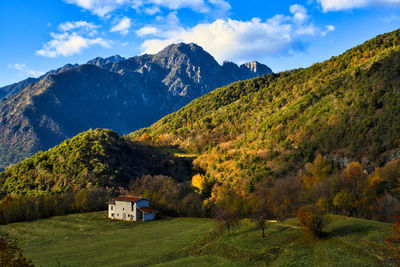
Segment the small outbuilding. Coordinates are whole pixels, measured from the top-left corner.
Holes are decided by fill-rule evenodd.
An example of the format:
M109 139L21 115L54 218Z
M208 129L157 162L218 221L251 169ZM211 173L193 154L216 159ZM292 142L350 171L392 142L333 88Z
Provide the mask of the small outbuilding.
M118 196L110 201L108 204L108 217L112 219L124 220L129 221L145 221L154 220L156 216L157 211L149 207L150 200L145 198L140 197L124 196Z

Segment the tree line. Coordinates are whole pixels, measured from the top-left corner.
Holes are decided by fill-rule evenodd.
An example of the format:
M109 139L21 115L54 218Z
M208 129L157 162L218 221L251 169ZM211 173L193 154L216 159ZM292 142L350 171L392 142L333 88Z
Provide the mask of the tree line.
M94 189L83 189L79 191L45 195L33 196L14 196L11 194L6 195L0 202L0 224L6 224L14 222L29 221L40 218L47 218L53 216L84 212L98 211L107 209L106 202L110 196L113 196L113 192L100 188Z

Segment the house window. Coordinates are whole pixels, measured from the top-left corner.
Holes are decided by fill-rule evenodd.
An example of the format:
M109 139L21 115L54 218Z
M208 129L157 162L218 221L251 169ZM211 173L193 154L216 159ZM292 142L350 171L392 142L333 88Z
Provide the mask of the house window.
M111 210L113 210L113 206L111 206Z

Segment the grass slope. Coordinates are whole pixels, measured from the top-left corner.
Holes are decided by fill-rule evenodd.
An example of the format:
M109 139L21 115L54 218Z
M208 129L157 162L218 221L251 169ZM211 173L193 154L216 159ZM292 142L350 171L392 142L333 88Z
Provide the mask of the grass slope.
M390 232L392 225L378 222L337 216L333 216L325 230L329 236L321 240L316 240L303 235L299 228L297 220L291 219L281 223L268 224L266 231L266 238L262 239L260 233L249 220L242 220L239 226L235 228L231 237L217 230L214 222L208 219L182 218L162 220L145 223L130 223L107 220L104 211L95 213L78 214L0 226L0 231L8 232L12 238L17 239L25 254L38 266L202 266L323 266L395 266L394 261L388 257L384 239Z

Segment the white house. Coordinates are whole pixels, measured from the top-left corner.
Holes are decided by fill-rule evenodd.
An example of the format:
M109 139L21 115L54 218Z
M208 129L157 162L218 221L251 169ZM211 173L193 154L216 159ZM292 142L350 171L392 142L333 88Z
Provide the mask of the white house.
M108 203L108 217L112 219L116 219L130 221L140 221L138 220L145 221L154 220L157 212L156 210L149 208L149 204L150 200L141 197L123 196L118 196Z

